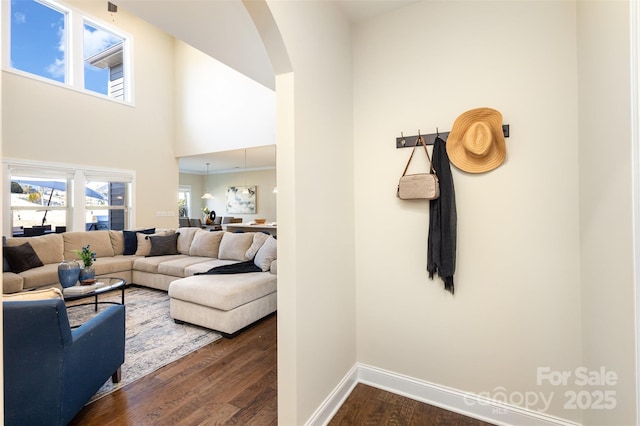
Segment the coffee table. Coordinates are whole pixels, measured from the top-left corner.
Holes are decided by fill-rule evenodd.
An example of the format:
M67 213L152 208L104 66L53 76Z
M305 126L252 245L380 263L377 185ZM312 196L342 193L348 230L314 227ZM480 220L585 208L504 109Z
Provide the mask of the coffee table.
M92 297L94 298L93 304L96 312L98 308L98 296L103 293L116 289L121 289L121 304L125 304L125 294L126 280L118 277L98 277L96 280L96 284L89 286L82 286L78 284L72 287L63 289L64 301L72 301ZM112 302L99 302L102 303L114 303ZM81 304L86 305L91 303Z

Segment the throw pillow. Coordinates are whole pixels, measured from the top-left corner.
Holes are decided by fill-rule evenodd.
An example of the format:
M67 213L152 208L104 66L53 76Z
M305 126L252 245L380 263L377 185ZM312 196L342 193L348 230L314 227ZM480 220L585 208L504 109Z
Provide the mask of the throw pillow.
M11 268L3 252L3 272L11 272ZM2 238L2 242L3 250L6 245L6 238L4 235Z
M173 255L178 254L177 245L177 240L180 233L174 233L168 235L162 236L158 236L150 235L149 238L151 245L150 251L148 257L154 256L169 255Z
M248 260L253 259L256 254L270 235L266 234L262 232L255 232L254 235L252 244L249 248L245 254L245 256Z
M260 248L256 254L254 260L254 264L260 268L264 272L269 271L271 267L272 262L277 259L277 240L270 235Z
M195 234L189 252L189 256L198 256L218 258L220 245L224 232L222 231L216 231L210 232L200 229Z
M142 230L134 231L123 231L124 243L124 248L123 255L132 255L136 253L138 246L138 242L137 235L138 233L147 234L155 234L155 228L151 228Z
M4 247L4 254L8 262L12 272L18 273L37 267L44 266L42 262L30 244L28 242L18 246L8 247L10 246Z
M137 233L137 247L135 255L140 256L148 256L151 250L151 240L148 238L151 236L163 236L168 235L168 231L161 231L151 234Z
M191 245L195 235L199 232L203 232L203 230L199 228L191 227L182 227L177 229L177 231L180 235L179 234L177 245L179 253L189 255Z
M251 260L246 258L246 253L253 242L253 233L238 233L224 232L220 245L218 258L222 260L233 260L242 261Z

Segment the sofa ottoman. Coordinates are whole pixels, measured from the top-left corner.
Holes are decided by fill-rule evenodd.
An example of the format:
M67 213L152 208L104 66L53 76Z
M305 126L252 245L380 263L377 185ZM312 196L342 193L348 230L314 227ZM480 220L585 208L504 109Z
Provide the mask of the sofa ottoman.
M170 299L170 315L177 322L185 322L201 326L221 332L226 337L232 337L236 332L277 310L277 275L267 272L253 272L251 273L216 275L197 275L172 281L169 287L168 292Z

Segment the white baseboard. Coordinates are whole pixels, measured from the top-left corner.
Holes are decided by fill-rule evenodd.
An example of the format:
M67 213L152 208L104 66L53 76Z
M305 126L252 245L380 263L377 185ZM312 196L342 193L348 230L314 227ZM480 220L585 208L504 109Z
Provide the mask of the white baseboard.
M306 423L310 426L319 426L326 425L335 414L357 384L362 383L470 417L503 426L515 425L522 426L579 426L576 423L534 411L496 401L486 399L450 388L412 378L357 362Z

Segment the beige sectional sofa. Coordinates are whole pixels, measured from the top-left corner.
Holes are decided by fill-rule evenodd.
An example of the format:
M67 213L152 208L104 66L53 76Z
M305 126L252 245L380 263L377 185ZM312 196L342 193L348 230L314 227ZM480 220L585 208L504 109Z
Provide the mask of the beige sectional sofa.
M173 230L148 230L144 233L131 231L106 231L70 232L23 238L8 238L4 243L6 257L28 241L43 265L30 268L18 273L3 271L3 293L13 293L51 287L60 287L57 272L58 264L65 259L79 259L73 250L79 249L88 244L91 250L96 252L97 259L94 263L97 276L114 276L123 278L129 283L168 291L171 298L171 315L176 320L189 322L231 334L276 310L275 304L277 283L276 266L276 246L274 238L260 232L232 233L221 231L212 232L192 227ZM193 275L197 273L204 273L214 267L253 260L262 272L225 275ZM197 317L191 318L192 311L198 311ZM176 281L176 289L170 289Z

